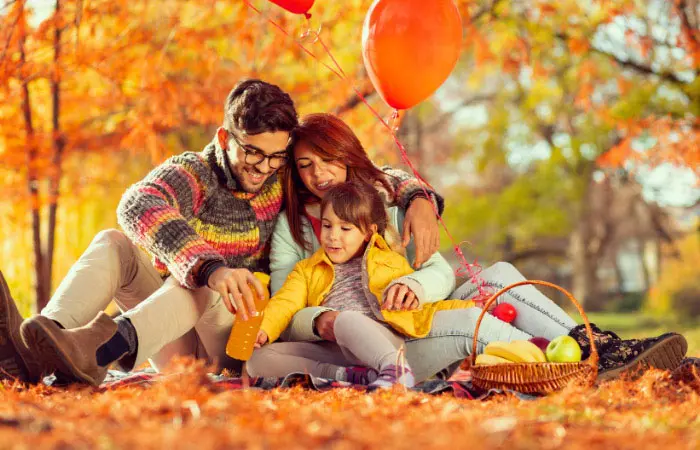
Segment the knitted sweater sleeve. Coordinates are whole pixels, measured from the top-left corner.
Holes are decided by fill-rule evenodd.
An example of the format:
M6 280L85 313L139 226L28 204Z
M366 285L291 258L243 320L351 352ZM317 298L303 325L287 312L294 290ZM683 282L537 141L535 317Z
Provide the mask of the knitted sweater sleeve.
M400 169L395 169L389 166L384 166L379 169L386 175L389 182L394 190L394 195L393 202L389 202L389 206L397 206L405 210L409 207L412 200L419 196L424 196L425 194L420 182L417 178ZM444 207L444 199L438 193L426 186L426 190L430 200L434 203L439 214L442 215Z
M216 176L200 154L187 153L170 159L153 170L141 181L130 187L123 196L117 210L118 222L130 239L136 244L142 247L166 265L173 276L184 286L188 288L198 287L192 271L199 260L226 260L190 226L189 221L196 216L204 203L207 190L215 186Z

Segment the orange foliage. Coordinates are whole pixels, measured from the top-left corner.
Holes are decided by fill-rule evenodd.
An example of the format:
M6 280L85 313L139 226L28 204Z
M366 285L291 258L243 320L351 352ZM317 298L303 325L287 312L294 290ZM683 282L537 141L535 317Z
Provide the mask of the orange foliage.
M577 38L572 38L567 41L568 47L572 54L577 55L581 55L587 52L590 48L590 44L587 39Z
M168 376L150 386L131 386L103 392L90 388L23 387L5 382L0 390L0 443L18 443L27 448L233 448L280 448L301 449L316 448L449 449L466 448L501 449L506 444L519 448L563 448L572 449L613 448L656 449L660 448L693 449L700 445L700 430L697 426L697 412L700 407L700 396L689 388L672 382L660 372L650 372L637 382L613 381L593 390L573 386L542 399L527 401L508 396L496 396L487 401L463 400L448 395L432 396L395 389L366 394L349 389L337 389L322 393L296 388L269 391L247 390L223 390L209 381L201 365L176 366Z
M690 168L700 177L700 119L676 120L669 117L649 117L640 121L623 125L623 129L627 134L621 142L600 157L598 163L604 167L618 167L628 160L641 162L653 166L666 162ZM632 147L632 141L643 133L647 133L656 140L654 146L646 151L642 152L635 151Z

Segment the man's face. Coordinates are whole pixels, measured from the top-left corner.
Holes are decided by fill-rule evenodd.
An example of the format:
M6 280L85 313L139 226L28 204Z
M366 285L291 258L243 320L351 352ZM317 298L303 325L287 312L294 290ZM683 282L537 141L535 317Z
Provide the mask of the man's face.
M218 134L220 144L225 148L230 160L232 173L239 183L243 191L250 193L257 193L262 187L267 179L275 173L286 161L286 149L290 134L284 131L266 132L255 135L248 135L242 132L230 132L220 128Z

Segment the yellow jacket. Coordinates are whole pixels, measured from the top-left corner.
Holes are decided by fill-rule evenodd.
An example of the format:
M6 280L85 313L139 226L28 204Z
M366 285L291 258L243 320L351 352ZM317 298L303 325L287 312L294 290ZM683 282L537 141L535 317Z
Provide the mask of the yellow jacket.
M282 287L270 300L264 312L261 328L267 335L270 342L274 342L287 327L295 313L307 306L320 306L333 285L335 273L333 264L321 248L312 256L297 263ZM363 287L368 290L377 298L379 308L384 300L384 290L395 279L413 272L407 260L401 255L390 249L383 238L375 233L372 237L365 252L362 267L367 269L368 278L363 277L364 282L369 284ZM435 311L474 307L473 301L457 300L444 300L419 306L417 310L405 311L390 311L374 308L380 319L387 323L398 332L411 337L425 337L430 330Z

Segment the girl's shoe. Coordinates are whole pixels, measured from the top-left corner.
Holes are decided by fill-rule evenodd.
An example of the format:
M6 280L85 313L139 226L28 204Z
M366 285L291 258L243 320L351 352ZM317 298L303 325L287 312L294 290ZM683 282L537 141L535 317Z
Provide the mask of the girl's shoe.
M368 385L369 389L384 388L388 388L396 384L401 384L409 388L415 386L415 379L412 370L406 367L402 367L400 368L394 365L388 365L380 371L377 379Z
M361 366L350 366L345 368L345 381L353 384L366 386L378 378L379 372L372 368Z

